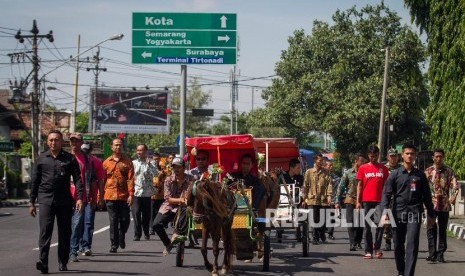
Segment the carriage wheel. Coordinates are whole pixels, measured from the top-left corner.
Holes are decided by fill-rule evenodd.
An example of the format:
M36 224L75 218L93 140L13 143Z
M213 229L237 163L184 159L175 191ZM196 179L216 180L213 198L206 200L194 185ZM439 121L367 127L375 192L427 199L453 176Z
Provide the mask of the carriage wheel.
M309 247L310 243L308 222L304 222L303 224L302 222L302 241L303 257L308 257L309 255Z
M269 272L269 266L271 254L271 246L270 235L270 231L265 231L264 234L264 238L263 243L264 241L264 245L263 252L264 250L263 261L263 271L267 272L268 270Z
M183 266L184 256L185 244L184 242L180 242L176 247L176 265L177 267L181 267Z

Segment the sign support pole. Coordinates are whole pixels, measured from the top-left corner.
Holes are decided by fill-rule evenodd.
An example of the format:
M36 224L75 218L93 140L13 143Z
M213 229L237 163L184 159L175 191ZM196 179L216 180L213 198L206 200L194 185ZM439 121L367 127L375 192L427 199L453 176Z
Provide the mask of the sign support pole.
M185 152L185 142L186 120L186 105L187 83L187 66L185 65L181 65L181 81L180 102L180 131L179 152L181 158L184 156Z

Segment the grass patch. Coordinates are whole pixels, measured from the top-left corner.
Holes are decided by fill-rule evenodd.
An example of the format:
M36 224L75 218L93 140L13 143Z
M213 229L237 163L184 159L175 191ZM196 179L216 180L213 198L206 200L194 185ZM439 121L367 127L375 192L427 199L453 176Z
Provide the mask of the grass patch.
M447 236L449 237L456 238L455 234L453 234L455 233L449 230L447 230Z

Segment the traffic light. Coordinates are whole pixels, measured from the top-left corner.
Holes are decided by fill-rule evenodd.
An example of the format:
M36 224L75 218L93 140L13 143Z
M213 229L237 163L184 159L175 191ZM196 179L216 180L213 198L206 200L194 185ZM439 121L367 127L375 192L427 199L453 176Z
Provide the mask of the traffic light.
M192 116L214 116L214 109L203 109L197 108L199 109L193 108L192 111Z

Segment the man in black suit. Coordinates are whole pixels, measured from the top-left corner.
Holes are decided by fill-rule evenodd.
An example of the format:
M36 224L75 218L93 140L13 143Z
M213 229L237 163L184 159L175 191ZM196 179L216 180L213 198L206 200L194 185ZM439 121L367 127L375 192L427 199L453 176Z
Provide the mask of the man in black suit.
M40 226L39 249L40 261L36 263L36 268L44 274L48 274L48 258L55 217L57 218L58 234L58 249L59 271L67 271L67 264L69 259L71 228L71 221L74 203L70 190L70 178L72 175L78 197L75 208L76 212L82 212L82 194L83 190L78 162L73 155L62 150L63 136L60 131L54 130L49 133L47 138L48 150L40 154L34 165L29 212L34 218L37 214L35 204L37 200L40 205L39 222Z

